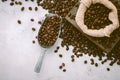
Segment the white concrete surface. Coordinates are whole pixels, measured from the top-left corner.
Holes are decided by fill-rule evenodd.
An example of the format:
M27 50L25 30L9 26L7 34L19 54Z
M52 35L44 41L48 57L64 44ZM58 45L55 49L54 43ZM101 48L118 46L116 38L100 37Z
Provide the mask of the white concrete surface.
M8 0L8 1L4 3L0 2L0 80L119 80L120 78L120 66L114 65L114 67L109 67L108 63L104 64L106 65L101 65L99 61L98 60L99 66L97 69L95 66L90 65L89 61L90 57L86 56L83 57L78 59L73 63L71 61L70 56L72 53L72 51L65 51L65 48L60 48L58 54L54 54L54 50L57 45L60 45L60 40L58 40L54 46L48 50L43 63L41 72L37 74L37 73L34 72L35 63L36 64L41 51L41 49L37 42L37 41L35 38L36 35L40 26L37 23L37 21L43 19L45 14L48 12L44 10L40 7L38 12L27 10L28 6L32 6L33 7L37 5L35 3L27 2L27 3L23 1L24 4L22 5L26 7L24 12L21 12L20 9L23 6L12 6L14 7L9 6L9 1L11 0ZM66 66L67 72L65 72L65 73L60 70L59 71L59 66L62 62L66 63ZM33 32L31 29L33 26L36 27L37 31ZM22 24L20 26L17 22L17 21L19 18L22 22ZM58 55L60 53L64 55L62 59L59 58ZM84 60L88 60L88 64L84 65ZM111 69L110 72L106 71L106 68L108 67ZM31 22L30 19L33 18L36 20L33 22ZM32 44L32 40L36 40L36 43L34 44Z

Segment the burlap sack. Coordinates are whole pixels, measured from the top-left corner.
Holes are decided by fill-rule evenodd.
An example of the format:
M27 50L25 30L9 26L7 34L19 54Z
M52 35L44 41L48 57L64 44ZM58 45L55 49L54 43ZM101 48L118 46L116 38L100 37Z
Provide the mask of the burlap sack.
M113 3L108 0L80 0L80 5L75 18L76 22L82 31L88 35L95 37L106 37L104 36L109 37L110 37L110 35L113 31L119 27L119 23L117 11L116 7L112 4ZM111 11L109 14L109 20L112 21L112 24L108 25L104 28L98 29L100 30L96 30L88 29L88 28L84 23L84 15L88 7L90 7L91 4L96 4L94 3L98 3L102 4L108 8L112 10Z

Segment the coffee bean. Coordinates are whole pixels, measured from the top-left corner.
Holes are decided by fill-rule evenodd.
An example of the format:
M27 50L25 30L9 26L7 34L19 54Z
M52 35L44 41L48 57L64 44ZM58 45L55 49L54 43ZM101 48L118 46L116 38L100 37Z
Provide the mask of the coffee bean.
M17 24L21 24L21 21L20 20L16 21L19 23Z
M56 53L59 51L57 50L53 51Z
M32 7L28 7L29 10L32 11Z
M62 54L59 54L59 57L62 58L63 57Z
M87 64L87 60L86 61L85 59L84 64Z
M107 68L107 71L110 71L110 68Z
M98 63L95 63L95 66L98 67Z
M71 58L74 58L74 55L71 55Z
M33 18L29 20L33 21L31 22L34 22L34 19Z
M35 41L33 39L32 43L35 44Z
M63 72L66 72L66 69L63 69Z
M36 31L36 30L33 26L32 31Z
M65 67L65 63L62 63L62 66Z
M24 11L25 8L23 7L22 6L21 11Z
M62 69L64 67L60 66L59 65L59 69Z
M38 24L41 24L43 22L39 21L38 20Z
M13 6L14 4L15 3L11 2L10 5Z
M17 3L20 5L22 5L22 2L20 1Z
M58 46L56 47L57 51L60 47Z
M35 11L38 11L38 7L35 7Z
M34 2L34 0L30 0L33 2Z
M73 62L76 60L74 59L70 60Z

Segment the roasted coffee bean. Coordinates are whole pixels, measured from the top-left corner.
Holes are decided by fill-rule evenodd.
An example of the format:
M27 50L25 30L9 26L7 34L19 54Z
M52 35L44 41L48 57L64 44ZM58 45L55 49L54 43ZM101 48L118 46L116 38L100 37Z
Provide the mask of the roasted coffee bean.
M32 31L36 31L36 30L33 26Z
M34 21L33 17L32 19L29 20L33 22L34 22Z
M33 40L32 43L35 44L35 40Z
M107 68L107 71L110 71L110 68Z
M94 59L90 59L91 63L92 66L94 63Z
M35 11L38 11L38 7L35 7Z
M84 64L87 64L87 60L86 61L85 59Z
M57 51L60 47L58 46L56 47Z
M54 50L55 53L59 52L57 51L59 50Z
M74 55L71 55L72 60L74 57Z
M73 62L76 60L74 59L70 60Z
M13 6L14 4L15 3L11 2L10 5Z
M62 69L64 67L60 66L59 65L59 69Z
M16 0L15 3L17 6L19 4Z
M43 22L39 21L38 20L38 24L41 24Z
M69 49L69 47L67 45L66 48L67 52Z
M11 0L13 2L16 0Z
M17 24L21 24L21 21L20 20L16 21L19 23Z
M66 69L63 69L63 72L66 72Z
M22 6L21 11L24 11L25 8L23 7Z
M65 67L65 63L62 63L62 66Z
M34 37L37 39L38 39L38 36Z
M29 10L32 11L32 7L28 7Z
M22 2L20 1L17 3L20 5L22 5Z
M95 63L95 66L98 67L98 63Z
M30 0L33 2L34 2L34 0Z
M59 54L59 57L62 58L63 57L62 54Z

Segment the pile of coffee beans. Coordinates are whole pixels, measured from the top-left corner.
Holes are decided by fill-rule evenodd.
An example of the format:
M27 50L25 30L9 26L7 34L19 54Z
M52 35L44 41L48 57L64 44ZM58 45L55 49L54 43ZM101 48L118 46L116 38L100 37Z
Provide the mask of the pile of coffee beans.
M38 5L42 6L45 10L46 9L51 13L57 14L63 17L65 17L68 13L70 10L71 8L72 10L73 6L80 0L45 0L41 1L43 0L38 0Z
M68 22L66 21L65 20L64 25L61 29L62 29L61 32L60 36L58 36L62 39L61 46L62 47L66 47L66 49L70 47L69 46L73 45L71 46L75 47L73 49L73 54L71 56L71 62L74 62L75 60L75 58L79 58L83 56L83 54L86 55L96 57L100 58L97 60L101 61L101 64L103 64L107 62L108 61L110 61L109 65L111 66L115 63L118 63L116 64L120 65L120 51L119 53L120 47L120 41L116 46L110 53L106 53L104 52L99 48L91 42L82 34L73 26ZM95 65L94 66L98 67L98 63L96 63L95 64L94 59L90 59L91 63L91 65ZM84 63L87 64L87 60L85 60ZM108 71L111 69L107 68L107 72ZM117 32L116 30L115 32ZM114 33L113 35L115 35ZM106 40L105 38L104 40Z
M111 11L111 10L106 7L102 4L96 3L97 4L92 4L87 10L85 13L84 19L85 17L84 21L88 28L89 29L97 29L98 30L102 28L106 28L104 27L112 23L108 18L108 16Z
M48 47L53 45L56 41L57 40L60 28L60 24L61 20L60 17L56 16L50 16L52 17L47 17L43 23L41 28L40 28L38 36L38 40L42 47Z

